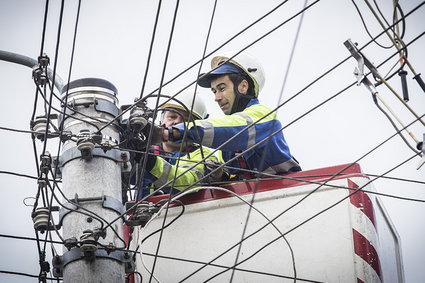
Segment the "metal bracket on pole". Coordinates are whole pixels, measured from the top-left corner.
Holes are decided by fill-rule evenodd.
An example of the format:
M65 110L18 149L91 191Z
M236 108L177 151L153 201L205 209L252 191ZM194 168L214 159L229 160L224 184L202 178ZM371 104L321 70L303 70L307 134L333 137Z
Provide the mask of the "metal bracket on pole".
M60 125L64 119L72 117L76 113L75 111L80 107L90 107L92 104L96 111L105 113L109 114L114 117L117 117L120 111L118 107L112 102L105 100L101 99L97 99L94 95L92 98L92 101L79 103L76 102L76 99L72 99L71 102L67 102L66 108L64 104L62 108L62 113L65 113L59 116L58 122Z
M92 157L102 157L110 159L116 162L127 162L130 158L129 152L113 149L109 150L105 152L102 148L94 148L92 151ZM59 158L55 157L53 159L54 164L59 168L61 168L67 163L72 160L82 158L81 151L76 147L74 147L69 149L62 153L62 154ZM127 165L130 167L130 164Z
M120 262L124 264L126 273L135 273L135 264L131 252L124 250L116 250L108 253L105 249L101 249L94 252L94 258L102 258L111 259ZM63 277L63 271L65 266L70 263L79 260L85 259L85 253L78 248L74 248L69 251L65 252L62 256L55 256L52 261L53 267L53 277Z
M64 217L68 214L73 211L78 210L79 207L75 204L81 204L79 203L85 202L102 201L102 207L105 208L110 209L114 211L119 215L123 215L125 213L125 209L123 204L118 200L114 198L107 196L104 195L100 197L94 198L78 198L77 194L74 199L74 202L70 202L64 203L62 207L59 210L59 222L57 226L60 227L62 226L62 222Z

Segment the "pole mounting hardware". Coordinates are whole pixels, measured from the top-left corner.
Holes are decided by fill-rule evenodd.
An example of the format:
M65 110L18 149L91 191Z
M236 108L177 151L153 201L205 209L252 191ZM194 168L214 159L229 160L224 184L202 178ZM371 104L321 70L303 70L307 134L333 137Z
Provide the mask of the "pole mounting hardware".
M114 260L123 263L125 267L125 273L135 273L135 265L132 253L126 250L117 250L109 252L103 249L99 249L93 252L94 261L98 258L106 258ZM69 251L65 252L62 256L55 256L52 261L53 269L53 277L63 277L63 271L65 266L70 263L79 260L85 259L84 252L78 248L74 248Z

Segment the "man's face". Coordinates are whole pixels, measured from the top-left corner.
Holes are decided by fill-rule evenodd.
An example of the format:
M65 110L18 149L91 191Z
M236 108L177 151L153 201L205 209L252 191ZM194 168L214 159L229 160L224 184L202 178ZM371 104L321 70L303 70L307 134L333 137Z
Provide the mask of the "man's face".
M162 119L162 124L166 126L167 127L172 126L177 124L182 123L188 120L188 114L186 111L178 110L177 109L174 111L164 111Z
M169 127L183 122L188 121L189 116L188 112L178 109L176 109L172 111L164 111L163 114L161 124L167 127ZM163 142L163 145L166 146L166 150L172 152L177 152L185 149L190 144L186 142L182 143L176 143L169 141L165 142Z
M216 78L211 81L211 89L215 96L215 100L218 104L222 111L227 115L231 115L231 110L235 100L234 86L228 75L224 75Z

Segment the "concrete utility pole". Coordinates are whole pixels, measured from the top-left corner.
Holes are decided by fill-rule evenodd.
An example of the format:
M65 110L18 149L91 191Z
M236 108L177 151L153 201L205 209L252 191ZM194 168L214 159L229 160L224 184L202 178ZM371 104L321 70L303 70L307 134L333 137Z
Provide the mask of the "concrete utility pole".
M123 240L123 223L122 219L113 223L110 227L106 227L108 223L117 218L124 210L122 203L122 192L121 173L124 167L129 169L128 158L128 153L111 148L119 143L119 131L117 121L100 132L97 131L119 114L117 91L115 87L107 81L100 79L89 78L73 81L62 89L62 102L67 104L70 109L66 109L67 115L59 119L59 124L64 118L64 135L75 137L65 141L60 157L56 159L62 178L62 189L68 200L64 200L67 209L60 209L59 220L62 226L65 242L64 255L53 258L54 276L63 276L63 282L125 282L125 273L135 269L130 255L122 249L126 246Z

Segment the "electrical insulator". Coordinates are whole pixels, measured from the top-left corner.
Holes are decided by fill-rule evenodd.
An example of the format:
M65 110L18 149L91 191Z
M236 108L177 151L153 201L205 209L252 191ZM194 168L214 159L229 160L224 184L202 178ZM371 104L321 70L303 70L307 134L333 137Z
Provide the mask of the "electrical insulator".
M40 171L44 174L48 174L49 170L51 169L52 159L50 154L47 150L45 153L46 154L41 155L40 158L41 162L40 167Z
M46 130L48 127L47 123L47 119L48 118L40 116L42 117L36 117L36 118L32 126L32 129L35 133L36 138L42 140L40 141L44 141L45 138ZM46 132L48 133L50 133L50 131Z
M135 106L132 110L131 109L129 120L130 126L134 132L140 132L147 124L148 123L145 117L145 112L144 108Z
M81 130L78 136L77 143L77 147L78 149L81 153L83 159L87 160L91 160L93 157L92 152L95 146L95 145L92 140L91 135L89 130L85 129Z
M42 55L38 57L38 62L42 68L48 68L46 67L50 64L50 60L46 53L43 53Z
M49 217L50 213L49 209L45 207L40 207L42 208L38 208L33 212L32 216L34 224L34 229L43 233L43 232L47 230L49 226Z
M48 78L46 74L45 69L41 68L37 66L36 65L33 69L33 78L36 84L42 87L44 87L46 84L48 80Z
M97 249L97 244L95 236L92 230L85 230L80 238L80 248L84 253L89 252L95 252Z

